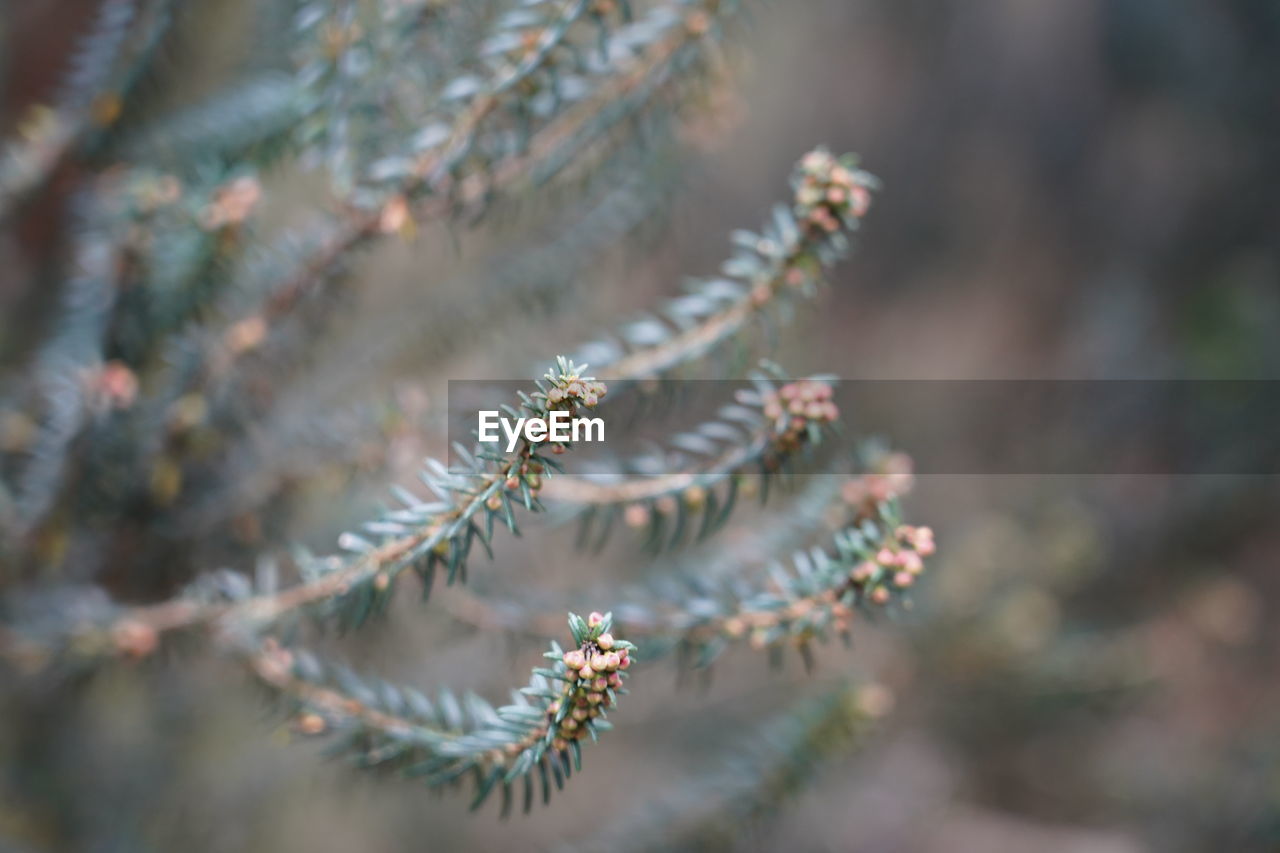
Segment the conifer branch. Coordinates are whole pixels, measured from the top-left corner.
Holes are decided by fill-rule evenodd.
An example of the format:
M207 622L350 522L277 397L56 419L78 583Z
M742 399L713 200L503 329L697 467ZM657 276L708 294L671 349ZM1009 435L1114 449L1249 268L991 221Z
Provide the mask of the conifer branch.
M451 469L430 458L421 476L440 500L428 504L402 488L395 491L404 506L338 538L344 553L323 558L300 552L294 556L302 582L282 590L257 594L250 584L239 579L211 588L197 584L194 593L166 603L130 609L112 608L109 622L77 627L47 640L11 638L10 650L22 659L43 660L65 651L90 657L109 653L149 655L163 633L208 624L218 633L255 636L302 609L319 607L347 626L357 626L388 601L395 579L409 568L418 573L429 595L438 568L444 567L449 584L465 578L466 563L476 541L489 551L496 523L519 535L515 510L542 511L539 493L560 466L551 456L571 445L559 442L524 439L512 453L473 455L458 447L464 465ZM570 417L595 406L607 389L562 357L532 394L521 394L520 409L528 416L544 418L552 411L566 411ZM516 418L521 414L508 405L503 409Z
M558 789L581 767L581 745L613 727L606 715L624 693L635 646L610 634L612 616L594 612L586 619L571 613L568 619L574 643L567 652L555 641L544 655L550 662L534 669L529 685L512 693L512 703L496 708L473 693L460 698L444 689L435 704L415 689L366 680L345 667L324 666L312 654L283 648L270 639L249 656L249 665L259 680L289 701L294 730L309 736L333 732L343 735L333 752L350 756L359 767L397 770L434 788L473 780L472 810L479 808L494 791L501 792L503 816L510 812L517 783L522 787L523 812L532 808L536 783L540 783L543 803Z
M81 200L81 230L73 250L72 268L65 286L62 310L56 329L36 357L31 390L42 400L43 421L33 439L16 483L15 513L21 533L29 532L53 505L62 486L71 445L93 413L131 402L132 390L127 376L114 366L106 365L102 348L111 314L118 294L117 282L126 254L115 234L121 229L116 217L90 200Z
M838 409L832 401L832 387L824 377L790 381L775 367L775 376L784 383L779 387L767 372L753 373L754 390L738 392L736 403L722 408L717 418L671 440L681 455L662 461L676 472L651 476L565 477L548 484L547 498L565 505L582 518L581 542L592 538L589 525L600 524L601 532L593 537L598 547L620 514L628 527L647 530L647 543L654 551L677 544L691 526L689 515L702 515L695 537L702 540L725 523L736 504L743 478L753 472L761 473L762 499L767 496L770 476L786 469L797 455L821 444L824 434L838 418Z
M646 106L696 61L697 51L709 45L718 31L713 15L730 13L737 4L706 0L694 4L673 1L657 7L644 19L620 28L606 43L604 58L586 67L577 83L587 91L576 99L565 98L541 126L531 131L523 144L498 156L487 155L483 138L489 123L526 110L521 84L552 68L549 63L590 4L577 0L564 6L550 22L531 28L521 24L521 40L534 48L515 68L502 64L488 81L469 75L455 79L443 91L463 107L454 106L447 120L431 121L417 139L421 152L376 164L376 200L353 204L335 220L300 238L293 236L273 254L289 260L279 275L268 274L260 284L261 304L237 321L269 328L292 312L298 301L352 256L353 251L410 225L486 203L501 190L512 194L522 185L538 185L605 133L620 119ZM196 368L187 368L186 385L207 380L209 369L226 376L236 359L252 350L226 352L216 337L201 345Z
M856 167L856 156L847 154L837 158L821 147L804 156L791 176L794 194L791 207L777 206L759 234L743 230L733 232L737 252L722 266L722 278L691 282L685 295L669 302L660 312L664 319L650 315L621 329L617 339L594 342L581 350L578 357L589 358L603 377L616 383L656 378L708 355L745 332L751 325L796 296L813 296L826 270L848 253L848 233L854 231L869 207L876 179Z
M825 523L838 518L823 547L791 549L792 519L781 524L782 534L771 528L748 537L741 545L713 554L685 559L671 568L654 570L648 580L620 589L614 584L607 591L617 601L616 620L633 636L643 639L647 657L677 649L694 666L708 666L729 643L747 637L757 649L780 647L787 640L800 646L833 633L846 636L856 609L874 613L896 602L904 603L934 549L932 530L902 523L899 501L910 490L909 462L900 454L883 454L875 469L851 478L819 477L814 490L825 499L814 502ZM558 620L551 610L529 602L496 600L460 588L445 599L444 607L454 618L483 630L510 631L539 636ZM747 580L750 566L771 563L766 584ZM777 557L790 550L792 570L785 569Z
M6 142L0 152L0 219L4 219L18 202L41 187L88 134L112 127L124 111L125 101L170 24L172 0L103 0L90 33L83 40L72 60L73 66L54 105L33 109L19 133L21 139Z

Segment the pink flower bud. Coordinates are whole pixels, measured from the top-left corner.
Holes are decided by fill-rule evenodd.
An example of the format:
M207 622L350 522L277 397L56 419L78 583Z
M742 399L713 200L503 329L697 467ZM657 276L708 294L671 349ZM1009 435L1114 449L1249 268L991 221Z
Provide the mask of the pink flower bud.
M888 566L896 563L896 556L893 551L887 548L881 548L876 555L876 560L882 565Z
M578 677L584 681L590 681L595 676L595 672L590 665L584 665L578 672Z
M614 643L614 639L610 633L602 633L595 643L603 650L607 651L613 648Z
M593 691L603 691L608 688L609 684L605 677L598 677L592 682L591 687Z
M618 669L621 662L621 658L616 652L611 652L605 655L605 670L612 671Z
M894 584L899 587L905 588L911 586L914 581L914 575L906 571L899 571L894 576Z
M571 713L572 718L580 722L586 720L589 716L589 711L584 707L576 707Z
M591 668L597 672L602 672L607 669L607 659L604 653L597 653L591 656L590 663Z
M578 670L585 666L586 662L584 654L579 650L572 650L564 654L563 659L566 666L572 670Z
M852 200L851 203L852 211L855 216L860 218L865 215L871 204L871 195L863 186L854 186L851 191Z
M610 674L607 680L608 686L616 689L621 686L622 680L619 674L615 672Z
M597 612L593 612L589 614L587 622L589 627L596 627L603 623L604 618L603 614Z
M872 590L870 597L871 601L878 605L883 605L889 602L891 595L888 588L882 586Z

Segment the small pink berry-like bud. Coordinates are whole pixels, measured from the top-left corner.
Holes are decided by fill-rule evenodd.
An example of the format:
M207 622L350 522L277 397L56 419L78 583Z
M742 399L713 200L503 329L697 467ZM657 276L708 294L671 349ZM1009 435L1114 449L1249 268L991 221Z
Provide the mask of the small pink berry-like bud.
M579 721L570 717L569 717L561 721L560 725L561 731L573 731L579 727Z
M627 526L633 528L643 527L649 523L649 509L643 504L629 504L624 511L624 521Z
M935 542L931 539L916 542L916 549L920 555L925 557L930 556L935 552Z
M589 627L596 627L603 623L604 618L603 614L597 612L593 612L589 614L587 622Z
M619 670L626 670L630 668L632 662L630 658L623 656L620 660L618 667Z
M558 713L561 707L561 700L553 700L548 707L548 712L553 715Z
M568 743L563 737L557 737L552 742L552 749L556 751L561 752L568 749Z
M622 679L616 672L610 674L607 680L608 686L616 689L622 685Z
M587 700L590 705L596 705L601 704L605 697L601 693L595 692L587 694Z
M606 632L601 634L596 640L596 644L603 650L607 651L613 648L614 642L612 635Z
M911 586L914 581L914 575L906 571L899 571L894 576L894 584L899 587L905 588Z
M507 478L504 484L505 488L509 490L514 490L519 488L519 479L513 476Z
M586 665L585 656L580 650L572 650L564 654L563 659L567 667L572 670L580 670Z
M621 662L621 657L616 653L610 652L605 655L605 669L609 671L617 670Z
M597 672L604 672L608 667L608 662L605 653L598 653L591 656L590 663L591 668Z
M858 583L864 583L869 580L875 575L876 567L871 562L862 562L851 572L851 578Z
M876 561L882 565L888 566L896 564L896 556L893 551L887 548L881 548L876 555Z
M889 602L891 595L888 588L882 586L876 588L871 592L870 597L871 601L878 605L883 605Z
M607 679L604 677L598 677L592 682L591 687L593 691L604 691L609 685Z
M867 189L861 186L855 186L851 190L851 206L854 216L860 218L866 214L871 204L871 196Z
M923 568L923 562L920 555L915 551L908 550L900 552L898 556L898 563L906 571L912 573L919 573Z
M578 674L580 679L584 681L590 681L595 676L595 672L590 665L585 665L579 669Z
M586 720L589 716L589 711L584 707L575 707L570 715L572 718L580 722Z
M501 510L503 505L502 495L495 493L488 498L485 503L487 509L495 512Z

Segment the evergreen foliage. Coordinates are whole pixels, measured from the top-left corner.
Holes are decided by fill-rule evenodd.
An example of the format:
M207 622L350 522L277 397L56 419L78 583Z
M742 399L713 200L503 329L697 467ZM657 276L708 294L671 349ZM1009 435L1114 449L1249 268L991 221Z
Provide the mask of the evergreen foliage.
M900 502L911 480L905 458L869 444L859 460L833 460L817 453L839 421L832 376L792 377L760 355L843 257L878 185L853 157L817 148L799 159L788 194L757 231L736 231L721 270L594 342L546 351L551 370L503 407L511 417L591 410L666 377L730 370L747 384L707 422L669 435L681 470L643 475L640 461L621 460L616 478L575 475L567 445L524 439L512 453L456 445L452 464L426 459L420 489L392 486L393 503L340 535L333 553L315 554L267 511L286 503L287 485L322 475L284 447L319 429L334 451L384 439L366 417L344 421L328 402L305 393L307 371L378 244L441 225L461 233L544 199L572 199L555 210L560 236L547 247L511 248L440 298L436 314L383 330L358 365L372 374L426 337L437 353L529 300L554 302L602 250L652 216L664 192L648 176L725 71L722 43L741 15L736 0L528 0L455 4L428 1L271 3L262 20L289 19L288 49L195 106L160 115L141 100L165 75L153 62L182 16L164 0L106 0L54 103L36 109L0 159L0 215L15 217L64 170L73 177L65 264L51 264L60 298L22 373L4 383L0 507L3 596L0 656L24 684L56 681L120 659L149 659L168 646L206 645L241 663L277 701L296 733L333 739L332 751L361 767L390 769L435 788L467 787L474 808L497 796L503 813L545 801L582 769L581 746L607 731L634 659L647 668L667 652L704 671L738 640L779 662L790 647L812 666L813 645L847 633L858 616L903 607L934 546L930 529L907 523ZM637 530L654 565L631 585L599 583L587 605L614 609L562 622L563 603L543 609L535 580L519 602L463 590L442 605L454 620L514 636L554 631L546 662L501 706L465 691L398 686L305 649L329 627L350 633L386 612L406 578L417 577L425 600L438 585L461 586L547 509L577 520L583 550L599 555L615 529ZM851 732L860 716L844 690L780 723L777 746L752 753L752 775L789 785L828 748L813 732ZM766 500L796 472L828 471L734 546L716 540L750 496ZM269 529L227 560L241 569L185 564L192 542L248 517ZM324 187L323 209L280 221L289 182L308 169ZM750 812L772 784L747 785L731 799ZM255 454L259 439L280 451Z

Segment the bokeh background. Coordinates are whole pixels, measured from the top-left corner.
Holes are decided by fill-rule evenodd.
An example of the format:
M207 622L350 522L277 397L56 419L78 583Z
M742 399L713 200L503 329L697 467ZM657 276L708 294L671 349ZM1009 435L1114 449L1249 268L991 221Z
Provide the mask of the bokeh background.
M642 845L646 804L689 785L713 806L693 821L720 825L705 846L739 850L922 851L1260 851L1280 849L1280 495L1274 477L919 477L908 504L912 517L936 528L940 549L908 619L857 629L855 650L773 674L747 649L732 652L709 686L677 686L669 666L641 674L608 742L589 750L585 775L547 809L503 824L407 783L365 777L319 757L321 744L297 743L232 665L191 650L6 697L0 739L0 851L556 849L629 819L630 842ZM794 371L827 370L852 378L1280 378L1280 5L1264 0L814 0L759 6L733 54L739 73L715 120L689 134L669 204L550 295L542 309L503 316L503 345L474 348L467 333L423 335L366 365L357 354L411 310L444 317L491 268L473 259L511 248L505 222L451 241L432 232L369 258L342 327L307 372L310 391L231 459L249 475L284 448L301 486L288 513L260 508L256 481L233 496L237 511L185 519L203 538L193 560L245 560L264 536L323 540L334 523L354 517L387 476L407 482L422 451L437 448L429 427L448 378L521 375L530 361L677 290L680 276L714 271L733 227L752 227L784 189L791 163L815 143L857 152L884 184L852 257L814 311L803 312L777 355ZM856 744L833 744L804 784L748 822L715 812L716 776L770 714L853 673L892 691L892 711ZM409 601L387 620L341 643L346 657L402 681L463 683L494 695L529 667L530 646L433 618ZM13 2L4 6L3 128L49 92L94 2ZM38 272L58 245L59 207L55 196L0 234L0 353L19 372L52 301ZM213 89L247 50L232 38L244 3L202 16L170 62L177 106ZM366 439L369 461L331 477L301 477L332 449L309 446L292 424L395 399L399 426ZM570 570L541 550L514 546L491 570L494 591L569 584ZM307 180L284 175L275 189L283 207L313 197ZM511 215L536 247L543 221L532 202Z

